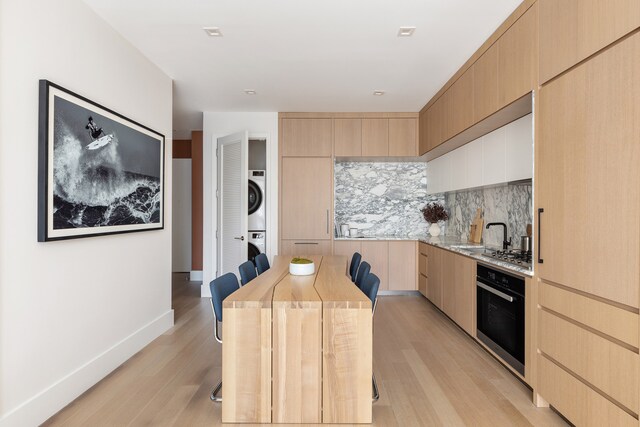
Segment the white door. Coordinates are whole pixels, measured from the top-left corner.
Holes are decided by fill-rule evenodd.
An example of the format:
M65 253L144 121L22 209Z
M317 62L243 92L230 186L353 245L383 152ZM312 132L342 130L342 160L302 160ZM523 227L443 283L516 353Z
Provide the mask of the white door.
M238 266L247 260L248 184L248 132L242 132L217 139L217 145L218 219L217 228L218 232L217 257L218 262L217 277L229 272L238 273Z

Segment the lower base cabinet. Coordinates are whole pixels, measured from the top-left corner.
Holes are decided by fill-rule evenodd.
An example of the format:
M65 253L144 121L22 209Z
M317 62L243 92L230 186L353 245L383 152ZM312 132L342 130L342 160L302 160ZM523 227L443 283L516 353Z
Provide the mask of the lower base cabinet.
M429 300L446 314L470 335L475 336L475 303L476 262L468 257L429 245L420 244L419 257L421 267L418 275L419 287L424 289L423 293Z
M414 291L418 289L417 270L416 241L388 241L370 240L366 241L336 240L334 244L333 254L346 256L350 259L354 252L359 252L362 256L362 261L368 262L371 266L371 272L380 278L380 291Z

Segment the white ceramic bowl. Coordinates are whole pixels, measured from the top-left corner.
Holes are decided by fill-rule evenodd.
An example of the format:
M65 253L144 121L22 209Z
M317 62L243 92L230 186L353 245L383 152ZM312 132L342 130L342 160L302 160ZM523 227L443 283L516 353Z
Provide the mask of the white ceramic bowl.
M296 264L290 263L289 268L289 272L291 275L300 276L310 275L314 274L315 270L315 265L313 262L308 264Z

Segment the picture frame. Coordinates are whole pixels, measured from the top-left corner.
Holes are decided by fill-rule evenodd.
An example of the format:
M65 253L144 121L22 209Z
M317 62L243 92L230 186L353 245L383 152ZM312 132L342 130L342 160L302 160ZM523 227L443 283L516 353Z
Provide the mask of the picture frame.
M124 233L164 229L164 197L165 139L164 135L125 116L47 80L39 80L38 177L38 241L43 242Z

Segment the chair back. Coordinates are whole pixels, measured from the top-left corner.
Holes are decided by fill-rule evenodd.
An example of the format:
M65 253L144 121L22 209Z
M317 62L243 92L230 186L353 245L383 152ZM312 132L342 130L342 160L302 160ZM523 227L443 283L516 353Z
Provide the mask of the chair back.
M357 273L355 283L358 288L362 288L362 285L367 276L369 275L371 266L368 262L364 261L360 264L360 265Z
M241 279L241 283L243 286L245 285L257 277L256 270L254 265L252 261L247 261L239 266L239 270Z
M270 268L269 262L267 257L266 254L262 253L255 257L255 263L258 274L262 274Z
M367 276L361 288L362 292L371 300L372 305L372 309L374 309L378 291L380 283L380 279L374 274L372 273Z
M227 273L210 282L210 288L213 308L215 316L218 321L222 322L222 304L225 298L240 288L237 278L234 273Z
M354 283L356 279L356 274L358 270L359 265L361 261L361 256L362 255L357 252L355 252L352 257L349 269L351 279Z

